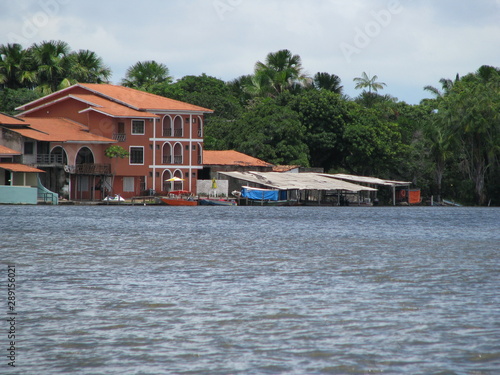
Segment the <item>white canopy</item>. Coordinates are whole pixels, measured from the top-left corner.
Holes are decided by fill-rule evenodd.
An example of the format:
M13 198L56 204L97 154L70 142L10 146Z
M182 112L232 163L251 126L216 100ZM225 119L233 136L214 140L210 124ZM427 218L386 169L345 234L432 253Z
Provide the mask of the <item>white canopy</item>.
M281 190L309 190L340 191L356 192L365 191L376 191L377 189L359 185L326 176L326 175L315 173L291 173L269 172L218 172L221 174L237 179Z
M396 186L407 186L411 184L411 182L398 181L388 180L381 179L373 177L360 176L345 174L322 174L323 176L327 176L333 178L343 180L359 183L363 183L375 185Z

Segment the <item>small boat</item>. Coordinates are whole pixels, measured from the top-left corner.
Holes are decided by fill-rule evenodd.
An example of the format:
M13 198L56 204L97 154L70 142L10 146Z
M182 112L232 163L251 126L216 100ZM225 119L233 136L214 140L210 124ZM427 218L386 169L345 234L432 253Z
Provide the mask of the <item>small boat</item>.
M161 197L161 201L168 205L173 206L197 206L198 204L197 200L192 200L180 198L167 198Z
M104 202L123 202L126 200L118 194L114 195L116 196L108 196L103 199Z
M234 200L220 199L214 199L207 198L203 199L199 199L199 205L203 205L220 206L236 206L237 204Z
M189 191L183 190L178 190L169 192L169 197L160 197L161 201L168 205L173 206L194 206L198 205L198 201L194 199Z
M276 189L268 189L256 188L247 186L243 186L241 191L238 195L238 192L233 192L232 194L239 197L238 203L242 205L277 206L292 206L299 205L299 202L296 200L280 199L280 195L286 198L286 192L281 192Z

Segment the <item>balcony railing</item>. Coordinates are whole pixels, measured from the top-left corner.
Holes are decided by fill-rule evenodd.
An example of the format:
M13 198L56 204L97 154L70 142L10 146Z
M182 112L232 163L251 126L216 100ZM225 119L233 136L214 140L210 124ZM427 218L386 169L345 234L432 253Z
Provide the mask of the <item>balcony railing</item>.
M61 154L37 154L36 159L36 164L39 166L46 165L44 166L59 165L63 165L63 155Z
M175 128L174 131L174 137L182 137L183 135L183 129L181 128Z
M111 175L111 164L78 164L76 165L69 165L65 167L66 172L71 174L84 175Z
M169 127L164 127L163 130L163 137L171 137L172 131L173 130Z
M174 164L179 165L177 164L181 164L183 163L182 156L174 156Z
M172 157L169 155L167 156L163 156L163 164L171 164Z
M126 134L124 133L113 133L113 134L112 138L120 142L125 142L126 140Z

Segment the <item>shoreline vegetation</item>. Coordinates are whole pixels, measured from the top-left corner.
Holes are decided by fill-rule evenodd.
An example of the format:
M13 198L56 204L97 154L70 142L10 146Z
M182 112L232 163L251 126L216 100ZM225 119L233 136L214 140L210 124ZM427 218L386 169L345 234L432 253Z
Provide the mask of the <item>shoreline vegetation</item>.
M274 164L323 168L326 173L346 173L409 181L421 189L424 200L432 196L437 203L443 198L466 205L500 206L500 68L486 65L462 77L450 72L453 79L442 78L438 87L428 85L424 89L433 94L434 98L424 99L417 105L408 104L380 90L391 90L379 77L361 72L360 77L351 77L360 93L356 98L344 95L341 78L331 72L318 72L313 75L307 75L300 56L284 49L270 53L262 60L255 63L254 71L228 82L204 74L173 79L166 64L146 60L138 62L130 67L120 84L215 110L206 119L204 143L206 150L236 150ZM31 46L0 44L0 112L16 115L14 108L49 93L76 83L101 83L109 81L111 70L95 52L87 50L72 51L68 44L62 41L47 41Z

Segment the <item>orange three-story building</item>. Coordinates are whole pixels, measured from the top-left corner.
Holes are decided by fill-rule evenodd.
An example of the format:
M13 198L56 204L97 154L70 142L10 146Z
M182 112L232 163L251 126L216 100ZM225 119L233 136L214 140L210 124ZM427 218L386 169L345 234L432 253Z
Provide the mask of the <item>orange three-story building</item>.
M120 194L123 198L179 190L195 192L198 174L202 167L204 115L213 111L205 108L121 86L106 84L76 84L19 107L23 112L19 115L29 126L29 136L33 143L30 148L36 157L33 164L39 168L47 171L45 185L72 200L99 200L110 194ZM119 145L128 152L128 156L124 158L106 156L106 149L113 145Z

